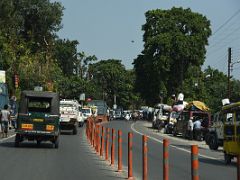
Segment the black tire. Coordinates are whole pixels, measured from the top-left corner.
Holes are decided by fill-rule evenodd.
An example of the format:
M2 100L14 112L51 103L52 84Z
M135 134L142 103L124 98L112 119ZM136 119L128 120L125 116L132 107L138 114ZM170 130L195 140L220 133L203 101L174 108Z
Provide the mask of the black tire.
M37 140L37 146L40 146L41 142L40 140Z
M212 135L208 133L206 134L204 139L206 144L209 145L209 137Z
M208 139L208 144L210 149L213 150L217 150L219 146L218 144L218 140L216 135L213 134L209 136Z
M15 147L19 147L21 139L21 138L19 134L16 134L15 139L15 145L14 143Z
M226 153L224 153L224 163L227 165L231 163L232 156Z
M56 137L56 140L53 142L54 148L58 149L59 145L59 137Z
M177 134L177 130L175 126L172 131L173 136L175 136L176 137L178 133Z
M73 135L76 135L77 133L77 127L75 126L74 125L73 132L72 131Z
M182 136L184 139L190 139L190 137L188 137L188 132L187 131L183 131Z

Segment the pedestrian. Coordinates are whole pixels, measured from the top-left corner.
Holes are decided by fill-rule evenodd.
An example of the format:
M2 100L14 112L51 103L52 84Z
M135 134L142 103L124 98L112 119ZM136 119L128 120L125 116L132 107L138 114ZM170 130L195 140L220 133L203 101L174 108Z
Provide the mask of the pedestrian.
M202 128L201 123L202 120L199 116L193 124L193 131L194 139L200 141L202 137L201 136L201 126Z
M8 131L10 120L10 113L8 109L8 105L6 105L8 104L4 105L4 109L1 110L1 120L2 134L3 138L8 136Z
M10 128L16 128L16 124L17 112L17 106L16 99L17 101L16 96L12 96L9 102L10 106L10 115L11 119L10 117L11 121Z
M190 117L189 122L188 120L188 125L187 129L188 133L188 137L191 141L193 138L193 117Z

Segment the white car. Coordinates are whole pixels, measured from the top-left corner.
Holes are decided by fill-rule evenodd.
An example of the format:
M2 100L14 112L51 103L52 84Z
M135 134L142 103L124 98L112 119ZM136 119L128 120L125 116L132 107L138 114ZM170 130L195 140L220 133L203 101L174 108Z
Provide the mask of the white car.
M92 113L92 109L89 107L83 107L81 111L83 115L83 121L86 121L88 117L92 116L93 114Z

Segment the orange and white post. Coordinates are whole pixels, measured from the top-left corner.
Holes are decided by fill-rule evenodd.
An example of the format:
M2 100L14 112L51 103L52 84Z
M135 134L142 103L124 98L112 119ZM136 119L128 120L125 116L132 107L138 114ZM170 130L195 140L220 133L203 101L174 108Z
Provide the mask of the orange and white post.
M164 139L163 142L163 180L168 180L169 178L169 149L168 151L169 147L169 141L168 139Z
M103 156L104 150L104 128L102 125L102 130L101 139L101 143L100 156Z
M147 148L147 137L148 136L144 135L142 137L142 150L143 166L143 175L142 179L145 180L149 179L148 178L148 166L147 153L148 149Z
M112 129L112 139L111 152L111 166L115 165L114 164L115 152L115 131L116 130Z
M198 153L198 146L196 145L192 145L191 148L191 172L192 180L199 180L199 168Z
M118 172L121 172L122 170L122 131L120 130L118 130Z
M105 130L107 131L106 134L107 132L106 137L106 143L105 156L105 160L108 160L108 155L109 143L110 133L110 129L108 128Z
M128 179L134 179L133 176L133 164L132 160L133 162L132 151L132 139L133 135L130 131L128 134Z

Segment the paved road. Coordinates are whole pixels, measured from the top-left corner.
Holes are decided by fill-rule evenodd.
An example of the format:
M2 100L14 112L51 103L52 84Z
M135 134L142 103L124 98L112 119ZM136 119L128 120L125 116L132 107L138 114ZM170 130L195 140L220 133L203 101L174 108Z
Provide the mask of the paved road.
M118 121L112 121L109 123L103 125L105 126L113 128L117 130L120 129L123 131L123 163L126 170L127 166L127 132L133 132L133 167L134 175L137 179L141 179L142 175L142 155L141 157L142 149L142 139L141 134L145 134L149 136L148 147L148 176L150 180L162 179L162 165L163 167L162 158L162 142L163 138L169 138L170 142L169 152L170 174L170 179L174 180L175 179L184 180L191 179L191 165L190 144L199 144L199 158L200 166L199 171L201 180L208 180L215 179L219 180L236 179L236 162L228 166L224 165L223 160L223 154L221 150L217 151L213 151L208 148L203 142L191 141L184 140L181 138L172 137L167 135L161 134L150 128L151 124L143 121L140 121L134 124L132 122ZM117 157L116 152L115 156Z
M60 136L60 140L59 149L52 148L52 144L48 143L42 143L39 148L36 143L28 142L22 144L21 147L17 148L14 147L14 137L6 139L0 141L0 180L15 180L19 179L26 180L75 180L79 179L88 180L101 180L124 179L125 177L115 171L115 169L110 167L108 163L98 157L94 152L87 142L84 131L85 128L80 128L78 135L71 135L65 134Z
M170 165L170 179L175 180L175 179L184 180L191 179L190 152L189 154L190 144L198 144L200 153L199 159L200 163L200 179L203 180L215 179L219 180L236 179L236 168L234 163L228 167L223 164L223 158L221 150L216 152L209 150L203 142L187 141L180 138L171 137L158 133L150 128L151 124L141 121L135 123L122 121L112 121L103 125L117 130L121 129L123 132L123 157L124 173L117 173L117 150L115 153L116 162L114 167L110 167L108 162L103 160L95 153L86 140L84 128L79 129L78 135L69 135L65 134L60 136L60 145L59 149L53 149L51 143L44 143L39 147L34 143L24 142L20 148L15 148L13 145L14 138L5 139L0 141L0 180L13 180L17 179L32 180L67 180L84 179L91 180L126 179L127 161L127 132L133 132L133 168L135 179L141 179L142 175L142 138L141 134L145 134L149 136L148 147L148 165L149 163L148 174L149 180L162 179L162 139L166 137L170 138L170 147L169 149L170 157L169 161Z

